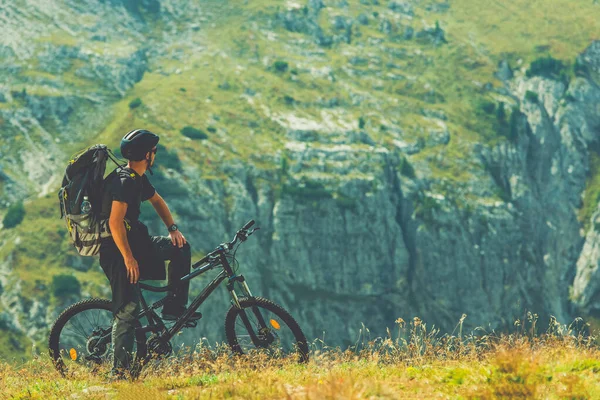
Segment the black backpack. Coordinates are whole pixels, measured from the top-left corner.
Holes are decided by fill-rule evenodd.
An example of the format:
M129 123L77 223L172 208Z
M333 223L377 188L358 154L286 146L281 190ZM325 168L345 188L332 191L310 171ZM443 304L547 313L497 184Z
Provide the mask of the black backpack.
M69 162L58 194L61 214L61 218L65 218L71 241L81 256L95 256L99 251L101 239L111 236L107 228L107 219L100 220L104 172L105 173L106 163L109 158L116 164L120 166L107 146L102 144L97 144L77 153Z

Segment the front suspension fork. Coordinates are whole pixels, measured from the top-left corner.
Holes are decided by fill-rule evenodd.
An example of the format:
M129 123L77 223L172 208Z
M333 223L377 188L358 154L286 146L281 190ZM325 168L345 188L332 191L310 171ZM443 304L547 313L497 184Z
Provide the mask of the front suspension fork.
M232 298L232 302L238 309L242 308L239 302L239 299L235 290L234 285L236 281L239 282L242 289L246 297L253 297L243 275L238 276L234 275L228 279L227 288Z

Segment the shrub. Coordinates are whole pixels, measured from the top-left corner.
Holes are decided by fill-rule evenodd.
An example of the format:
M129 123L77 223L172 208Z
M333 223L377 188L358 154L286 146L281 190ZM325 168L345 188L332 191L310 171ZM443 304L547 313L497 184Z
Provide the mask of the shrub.
M3 219L3 224L4 228L11 228L16 226L20 224L24 218L25 214L25 210L22 202L17 202L10 206L7 211Z
M303 179L304 187L298 184L287 184L283 185L282 190L282 194L295 197L301 197L307 200L313 200L318 201L332 198L332 193L325 188L324 185L319 182L309 180Z
M400 171L401 175L405 176L411 179L415 179L416 176L414 168L406 158L402 159L402 163Z
M539 98L537 93L533 92L528 90L525 94L525 99L533 103L537 103L539 102Z
M496 105L495 103L490 101L485 100L481 102L479 106L480 106L481 110L488 114L492 114L495 111Z
M81 286L79 282L75 276L68 274L61 274L55 275L52 279L51 288L52 294L56 297L62 298L80 294Z
M498 122L502 125L505 125L506 123L506 112L504 108L505 106L503 102L500 102L497 108L496 109L496 118Z
M129 103L129 107L130 109L134 109L142 105L142 100L140 98L136 98Z
M211 133L215 133L217 129L215 127L211 126L209 126L208 128L207 126L207 131Z
M183 135L192 139L196 139L203 140L208 138L207 134L201 130L190 126L186 126L180 131Z
M278 72L286 72L288 68L288 63L284 61L278 60L273 63L273 68Z
M364 129L366 123L365 119L361 116L360 118L359 116L358 123L359 129Z
M510 141L515 142L519 135L519 124L523 117L523 115L517 106L514 106L511 113L508 130L507 137Z
M162 166L176 170L181 171L181 162L176 153L169 151L166 147L159 143L156 148L158 149L156 162L158 166Z
M288 160L286 156L282 156L284 157L281 157L280 166L281 171L283 176L287 175L288 171Z
M541 76L548 78L555 79L559 78L562 79L566 77L565 66L562 61L555 59L551 57L542 57L533 61L530 66L526 73L526 77Z

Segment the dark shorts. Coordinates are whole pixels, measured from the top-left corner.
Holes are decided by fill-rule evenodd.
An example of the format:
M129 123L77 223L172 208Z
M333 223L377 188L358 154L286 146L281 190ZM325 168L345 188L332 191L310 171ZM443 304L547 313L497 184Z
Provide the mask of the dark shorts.
M171 260L169 267L169 282L174 281L190 271L191 250L187 243L182 249L174 246L169 237L157 236L150 236L146 235L141 237L127 237L133 254L138 262L140 273L140 280L165 280L167 277L165 265L165 261ZM102 243L100 250L100 264L110 282L112 292L113 314L117 313L123 306L134 299L134 285L129 282L123 257L113 240L109 238Z

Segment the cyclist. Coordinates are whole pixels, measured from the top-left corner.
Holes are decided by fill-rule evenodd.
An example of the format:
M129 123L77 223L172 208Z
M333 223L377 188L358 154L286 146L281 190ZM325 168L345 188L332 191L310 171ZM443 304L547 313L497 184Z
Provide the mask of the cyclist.
M164 280L167 275L169 285L175 284L170 301L165 302L162 311L162 318L169 320L177 319L186 309L189 289L189 280L183 283L176 284L180 278L190 272L191 250L184 236L179 230L167 205L163 199L151 184L145 172L150 171L155 161L159 136L147 130L137 129L125 134L120 145L121 153L128 161L127 166L117 168L108 175L104 181L102 208L101 218L109 219L108 225L112 236L103 240L100 249L100 264L110 282L111 287L114 321L112 329L112 341L114 352L114 361L111 375L118 379L126 378L124 372L130 367L135 331L140 324L136 317L139 311L139 297L135 285L139 279ZM139 221L141 202L146 200L150 202L157 213L168 228L169 236L150 236L147 227ZM171 260L166 274L164 261ZM192 320L200 318L200 313L194 313Z

